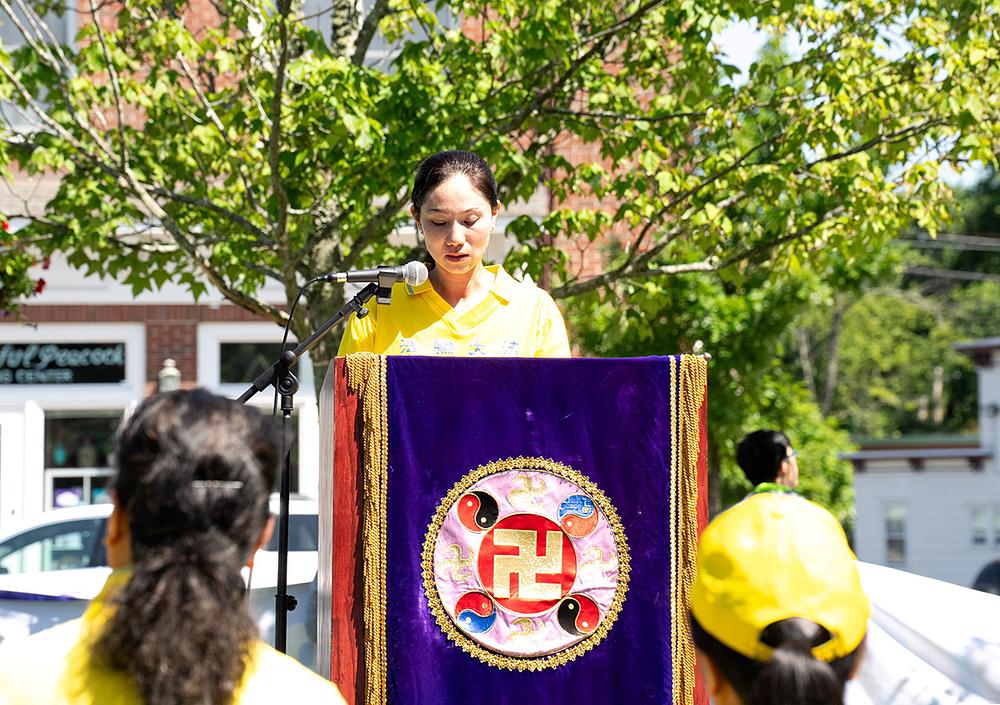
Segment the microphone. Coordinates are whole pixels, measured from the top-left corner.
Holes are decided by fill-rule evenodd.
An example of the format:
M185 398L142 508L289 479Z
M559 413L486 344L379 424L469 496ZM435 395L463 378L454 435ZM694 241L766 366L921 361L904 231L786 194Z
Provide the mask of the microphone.
M412 261L400 266L382 266L372 269L356 270L329 273L318 278L320 282L346 283L361 283L376 282L383 286L397 282L404 282L411 286L418 286L428 279L428 269L422 262Z

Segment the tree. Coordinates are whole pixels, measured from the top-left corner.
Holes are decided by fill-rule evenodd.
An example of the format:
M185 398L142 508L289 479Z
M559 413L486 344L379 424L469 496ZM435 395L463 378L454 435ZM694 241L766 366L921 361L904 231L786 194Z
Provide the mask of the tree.
M789 355L787 363L798 366L819 404L857 437L890 437L902 434L972 432L978 420L976 370L969 358L953 349L957 341L996 336L1000 330L1000 314L995 303L1000 295L998 221L1000 199L995 169L988 167L978 183L957 193L953 231L934 241L925 232L911 231L892 248L872 255L866 268L854 269L854 284L841 279L828 299L832 304L817 306L799 316L794 329L799 359Z
M88 0L75 46L58 46L42 21L54 0L0 0L0 6L24 36L24 47L0 53L0 96L20 121L3 129L0 162L14 182L20 173L58 175L61 187L42 208L5 215L27 218L17 241L40 256L61 250L76 267L124 279L137 292L171 280L187 285L196 296L211 285L234 303L282 324L288 315L258 295L265 280L279 281L290 304L300 284L323 272L402 258L414 247L388 238L407 219L407 183L418 159L442 148L475 148L495 166L505 202L527 197L544 185L557 207L539 222L523 217L508 229L519 239L509 261L537 279L544 271L555 297L570 297L625 283L629 288L692 272L720 272L730 283L764 270L792 274L834 256L850 261L881 245L910 219L933 230L950 194L936 179L938 163L982 159L996 151L998 114L987 98L1000 92L994 2L879 0L806 4L736 2L452 0L435 6L465 20L461 29L442 25L432 8L414 0L375 0L361 17L353 0L329 0L330 35L309 30L292 0L213 1L214 19L200 23L188 2ZM738 18L778 33L797 32L807 48L801 57L778 63L759 63L741 84L712 44L718 29ZM313 288L291 327L306 336L343 301L339 289ZM602 247L615 242L598 275L581 274L567 253L567 242ZM365 64L366 50L377 35L400 48L390 67ZM592 146L594 159L570 159L569 144ZM578 209L574 197L597 199L598 206ZM329 357L337 341L325 340L318 355ZM756 120L756 135L737 129Z
M44 290L46 283L45 278L34 279L28 271L39 263L24 244L15 239L10 233L9 222L2 221L0 236L0 316L6 317L17 311L20 303L25 299ZM46 259L41 263L44 269L49 265Z
M714 272L694 278L628 284L618 287L619 298L603 297L593 293L577 297L569 307L571 323L585 349L598 355L631 356L703 349L710 353L708 419L710 511L715 512L745 496L750 486L735 463L735 445L744 434L763 427L786 430L799 454L803 494L829 507L842 521L849 524L853 511L850 464L837 459L838 453L852 449L850 439L834 423L824 418L793 367L784 364L786 334L797 316L823 286L816 275L775 280L761 271L734 286Z

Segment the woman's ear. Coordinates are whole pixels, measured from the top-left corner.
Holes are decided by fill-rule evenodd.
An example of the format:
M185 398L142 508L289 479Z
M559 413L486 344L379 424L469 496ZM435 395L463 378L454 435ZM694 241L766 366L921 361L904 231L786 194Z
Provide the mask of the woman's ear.
M866 655L867 647L867 637L865 637L859 646L848 679L853 680L856 676Z
M131 538L128 512L119 502L116 493L112 492L114 507L107 523L104 539L104 543L108 565L113 569L132 564Z
M267 544L272 536L275 524L275 516L269 516L264 526L260 536L249 556L246 563L248 567L253 568L254 560L257 551Z
M411 204L409 211L414 221L417 232L422 235L419 218L418 212L415 207Z
M714 662L702 651L696 647L697 663L705 683L705 687L713 704L717 705L740 705L740 701L732 687Z

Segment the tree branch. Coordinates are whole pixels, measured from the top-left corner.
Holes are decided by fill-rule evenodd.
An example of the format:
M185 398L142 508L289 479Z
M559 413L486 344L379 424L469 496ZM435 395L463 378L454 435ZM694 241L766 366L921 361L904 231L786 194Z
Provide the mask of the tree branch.
M888 134L880 134L850 149L817 159L806 164L806 168L811 168L822 163L836 161L866 151L879 144L897 142L934 127L945 124L943 119L928 119L921 123L904 128Z
M174 201L204 209L217 214L248 231L263 245L273 245L273 241L268 233L243 216L206 199L189 196L174 192L162 186L146 185L154 195Z
M268 143L271 188L275 199L277 208L274 238L278 246L279 254L284 263L286 298L290 301L295 297L295 270L288 233L288 197L282 181L280 163L282 132L282 112L286 74L290 54L288 25L291 8L291 0L278 0L279 55L274 78L274 90L271 106L271 126Z
M593 111L551 108L541 108L538 112L544 114L560 115L582 119L602 120L606 119L626 122L641 121L655 123L682 119L697 118L706 116L706 111L692 111L651 115L619 113L600 111Z
M177 59L195 94L220 136L229 148L235 150L235 146L229 137L228 133L217 112L202 89L199 81L182 54L178 53ZM250 207L257 211L257 204L253 192L253 188L245 170L244 165L240 164L237 171L244 186L244 190Z
M45 23L40 21L32 6L22 0L17 0L17 6L35 32L29 33L8 0L0 0L0 5L7 14L5 21L9 21L16 27L28 46L53 68L59 67L61 74L72 73L73 68L49 29ZM58 59L48 50L53 47L59 55ZM50 44L43 43L47 37Z
M381 19L390 13L388 0L376 0L362 24L357 36L352 59L352 63L356 66L362 66L371 43L377 31Z
M343 259L344 266L349 269L357 260L368 244L386 226L405 204L408 198L408 193L404 190L394 197L389 199L369 221L361 232L355 239L348 253Z
M117 122L116 128L119 141L119 155L120 166L123 171L127 169L129 162L125 136L125 125L119 76L108 48L104 31L101 24L98 10L93 0L89 0L90 12L108 72L112 89Z

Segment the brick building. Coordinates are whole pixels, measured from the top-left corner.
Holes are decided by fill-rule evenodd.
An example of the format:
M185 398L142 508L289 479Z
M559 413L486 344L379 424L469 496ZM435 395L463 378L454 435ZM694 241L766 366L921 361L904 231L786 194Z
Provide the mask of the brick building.
M46 279L46 289L22 309L27 323L0 318L0 529L52 507L106 501L114 433L121 418L157 387L159 374L172 359L184 387L201 386L235 398L258 373L278 355L281 328L227 302L211 290L196 303L185 289L172 285L133 298L130 288L118 282L84 275L56 257L47 271L37 273ZM325 362L300 364L301 389L296 398L297 457L292 489L314 496L318 487L318 418L313 380L325 370ZM556 204L541 186L527 203L509 204L502 213L485 259L501 262L509 246L503 233L511 219L522 214L541 219L557 205L591 207L599 204L576 195L568 204ZM45 204L59 185L51 176L21 177L12 193L0 192L0 213L24 211L24 204L15 194L29 193L32 203ZM601 243L582 242L580 247L564 242L579 277L601 269ZM71 44L85 11L45 17L54 36ZM572 163L599 159L599 148L569 137L557 147ZM185 16L192 26L211 25L217 17L209 1L191 3ZM371 63L387 61L395 50L377 35L368 52ZM324 21L320 0L306 0L302 15L320 30ZM6 48L20 42L16 30L8 22L0 27ZM276 286L263 292L265 300L278 306L285 303L284 292ZM270 411L271 396L265 391L252 402ZM476 19L466 19L461 25L470 36L477 31ZM401 239L413 238L413 228L402 228ZM445 25L455 26L454 18L440 16ZM371 0L363 0L362 11L367 12ZM142 119L125 114L126 121Z
M87 277L57 258L44 273L47 288L23 309L27 323L0 321L0 528L50 508L108 500L105 488L110 472L114 433L121 418L157 387L159 374L167 359L174 360L183 387L202 386L230 396L238 396L253 377L277 356L282 329L210 294L195 305L186 289L169 285L156 292L133 297L129 288L117 282ZM296 398L296 428L299 440L294 485L307 493L318 485L317 415L311 364L304 364L298 373L303 386ZM269 411L272 397L264 392L252 402ZM273 291L272 301L281 301L281 293Z

